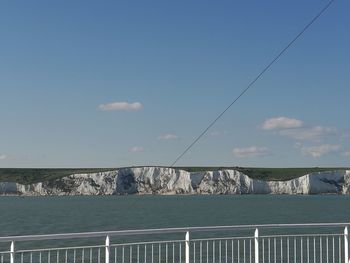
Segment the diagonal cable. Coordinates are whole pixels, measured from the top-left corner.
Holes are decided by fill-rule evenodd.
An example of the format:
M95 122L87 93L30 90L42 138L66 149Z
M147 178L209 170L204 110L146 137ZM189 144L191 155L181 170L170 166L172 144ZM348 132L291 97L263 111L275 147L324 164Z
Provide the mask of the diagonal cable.
M257 80L259 80L266 71L281 57L303 34L321 15L328 9L335 0L332 0L327 3L313 19L308 23L306 25L277 55L266 65L263 69L248 85L218 116L213 120L209 124L194 140L175 160L170 167L172 167L191 149L207 132L231 107L234 104L255 84Z

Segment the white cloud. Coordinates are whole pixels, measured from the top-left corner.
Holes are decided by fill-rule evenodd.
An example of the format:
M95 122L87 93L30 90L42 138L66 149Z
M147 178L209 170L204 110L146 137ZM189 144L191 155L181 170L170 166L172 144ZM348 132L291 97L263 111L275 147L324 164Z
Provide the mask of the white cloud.
M160 140L173 140L178 138L178 136L173 134L164 134L160 136L157 138Z
M333 152L337 151L340 147L339 145L329 144L323 144L325 145L306 147L302 147L301 150L304 155L308 155L314 157L314 158L323 156L324 155Z
M267 130L286 129L298 128L303 126L303 122L301 120L284 117L278 117L276 118L272 118L265 120L265 121L262 125L262 129Z
M335 135L338 133L336 129L325 127L320 126L316 126L314 127L309 127L293 129L286 129L280 130L279 129L278 134L285 136L290 137L297 140L318 140L322 137L328 136L331 135Z
M0 160L4 160L7 159L7 155L3 154L0 154Z
M135 146L131 148L130 147L130 152L136 153L139 152L143 152L144 148L140 146Z
M342 139L346 139L350 138L350 133L347 129L346 131L342 131L341 135L340 133L340 138Z
M234 156L242 158L246 157L259 156L264 156L268 154L269 153L267 148L266 147L262 147L250 146L252 147L240 148L234 148L232 152L233 152Z
M320 141L324 137L334 135L340 135L340 132L336 129L327 127L319 126L306 126L301 120L284 117L278 117L276 118L271 118L266 120L261 126L262 129L267 130L274 130L276 134L283 136L289 137L296 140L303 140Z
M98 106L99 111L100 110L107 111L115 110L128 111L134 111L139 110L143 108L143 105L139 102L130 103L126 102L114 102L112 103L102 104Z
M345 151L347 152L343 152L342 155L342 156L349 157L350 155L350 151Z

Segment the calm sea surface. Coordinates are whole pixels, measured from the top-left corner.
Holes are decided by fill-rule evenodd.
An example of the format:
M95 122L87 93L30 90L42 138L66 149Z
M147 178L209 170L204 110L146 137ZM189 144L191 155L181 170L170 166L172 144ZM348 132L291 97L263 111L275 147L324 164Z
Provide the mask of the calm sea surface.
M278 223L331 222L350 222L350 196L325 195L319 196L284 196L262 195L229 195L225 196L83 196L61 197L0 197L0 236L13 235L72 232L108 230L170 227L249 224Z

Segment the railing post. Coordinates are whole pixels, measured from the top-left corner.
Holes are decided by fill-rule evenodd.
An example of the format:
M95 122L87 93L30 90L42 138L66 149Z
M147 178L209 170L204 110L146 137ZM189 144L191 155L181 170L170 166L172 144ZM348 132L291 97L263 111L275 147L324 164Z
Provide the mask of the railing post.
M349 262L348 245L348 228L347 225L344 229L344 262L347 263Z
M185 263L189 263L190 261L190 235L189 231L186 232L185 241Z
M106 236L105 245L105 263L109 263L110 257L110 239L108 235Z
M15 263L15 242L13 241L11 242L10 251L10 263Z
M254 234L254 238L255 246L254 244L255 252L255 263L259 263L259 232L258 228L256 228Z

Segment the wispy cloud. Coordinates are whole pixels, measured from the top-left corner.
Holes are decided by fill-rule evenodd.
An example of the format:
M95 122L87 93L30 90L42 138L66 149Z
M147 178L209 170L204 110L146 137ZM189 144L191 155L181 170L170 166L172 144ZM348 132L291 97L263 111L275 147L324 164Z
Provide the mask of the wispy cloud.
M129 151L134 153L143 152L144 150L145 149L141 146L135 146L131 148L130 147Z
M350 131L348 130L344 130L346 131L342 131L340 134L340 138L342 139L345 139L346 140L350 138Z
M288 137L297 140L302 140L319 141L323 138L327 136L338 135L342 135L337 129L333 128L326 127L320 126L309 126L305 125L303 121L296 119L289 118L285 117L279 117L275 118L271 118L266 120L260 127L265 130L270 130L275 132L275 134Z
M98 109L104 111L135 111L139 110L143 108L143 105L139 102L130 103L126 102L111 102L113 103L102 104L98 106Z
M7 155L3 154L0 154L0 160L4 160L7 159Z
M215 137L219 136L223 136L227 134L229 132L225 131L221 131L215 130L217 131L213 131L209 134L212 136L217 136Z
M249 146L251 147L241 148L234 148L232 151L234 155L234 156L242 158L247 157L260 156L264 156L269 154L269 152L267 148L265 147Z
M326 154L339 150L340 146L341 145L329 144L325 144L323 145L307 147L301 147L301 150L304 155L308 155L313 157L315 158L320 157Z
M336 129L332 128L324 127L320 126L316 126L314 127L306 127L295 129L285 129L278 131L278 134L292 138L298 140L319 140L323 137L332 135L336 135L338 132Z
M342 156L349 157L350 155L350 151L346 151L342 153Z
M283 117L278 117L274 118L266 119L262 125L262 129L267 130L285 129L298 128L303 126L303 122L300 120L291 118Z
M157 138L160 140L174 140L178 138L178 136L174 134L164 134L160 136Z

